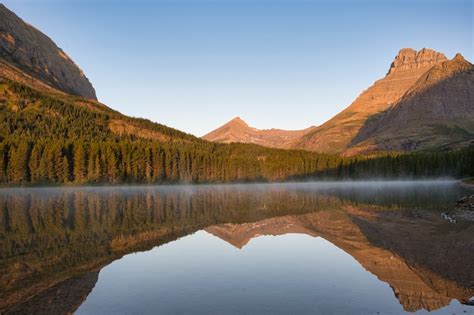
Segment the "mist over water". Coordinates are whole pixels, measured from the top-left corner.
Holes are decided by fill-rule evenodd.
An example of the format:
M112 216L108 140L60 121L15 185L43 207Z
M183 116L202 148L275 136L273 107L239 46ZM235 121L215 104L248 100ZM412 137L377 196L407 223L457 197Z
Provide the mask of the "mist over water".
M315 181L305 182L275 183L225 184L179 185L137 185L101 186L54 187L10 188L0 189L0 196L19 195L34 195L43 198L54 198L55 196L75 193L102 194L120 194L125 196L130 195L154 192L159 193L177 193L192 196L196 193L210 192L214 193L237 192L271 193L276 191L301 192L311 192L319 194L337 194L348 197L359 198L364 195L370 196L381 195L386 198L391 194L396 194L398 198L407 199L416 196L424 197L428 199L433 198L448 199L468 193L460 187L457 180L396 180L392 181L374 180L372 181Z
M453 209L458 199L468 193L452 180L434 181L371 181L252 184L30 188L0 188L0 275L0 309L27 313L33 310L43 310L48 313L75 312L82 314L148 314L157 313L248 314L305 313L318 314L397 314L408 312L436 314L474 312L471 306L465 305L474 294L474 225L469 222L448 223L440 214Z

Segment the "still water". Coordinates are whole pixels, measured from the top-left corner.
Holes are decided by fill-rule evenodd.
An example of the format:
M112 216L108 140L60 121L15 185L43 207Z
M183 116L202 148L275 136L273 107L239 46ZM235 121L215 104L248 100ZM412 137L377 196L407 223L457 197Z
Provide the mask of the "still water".
M472 299L474 295L474 222L459 220L455 225L443 219L440 213L454 209L457 199L468 194L453 181L426 182L378 182L258 184L233 185L52 188L0 189L0 313L91 314L429 314L474 314Z

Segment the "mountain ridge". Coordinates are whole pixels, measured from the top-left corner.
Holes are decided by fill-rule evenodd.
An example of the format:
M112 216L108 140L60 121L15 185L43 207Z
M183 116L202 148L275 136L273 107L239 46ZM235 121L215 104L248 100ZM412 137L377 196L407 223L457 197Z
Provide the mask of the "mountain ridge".
M398 137L398 133L394 129L392 136L396 136L398 142L387 145L371 146L366 144L364 148L361 144L369 129L375 132L374 121L378 121L380 117L415 93L421 93L421 88L425 90L445 79L447 75L443 72L448 64L459 64L459 72L470 71L472 65L459 54L450 60L443 54L432 49L424 48L418 51L411 48L402 48L393 60L385 76L360 93L358 97L346 108L321 125L307 128L284 139L275 138L273 142L266 142L262 145L288 149L299 149L318 152L350 155L376 151L411 151L421 149L458 148L471 145L472 141L462 141L460 134L464 132L464 138L473 137L470 124L474 122L474 117L469 110L469 103L473 103L470 96L474 91L471 85L466 84L463 91L455 86L445 85L446 89L456 90L459 97L455 96L451 98L452 105L445 110L451 111L450 123L439 127L445 129L445 133L439 132L442 141L428 142L424 145L407 145L411 137L404 138ZM202 137L210 141L223 142L259 143L255 139L259 140L253 133L255 129L244 131L237 131L226 124ZM458 131L451 129L453 124L458 128L458 123L454 120L456 116L455 111L460 111L457 107L468 107L462 111L469 113ZM422 137L426 131L420 122L419 132ZM416 126L411 126L412 136L416 136ZM419 111L415 108L422 105L415 105L413 108L414 114ZM434 116L430 118L438 121L440 117ZM386 127L392 123L384 120ZM458 81L457 86L463 85ZM387 134L385 138L391 136Z
M453 59L444 61L434 66L424 74L418 80L404 95L400 101L367 123L353 140L347 153L383 150L391 151L398 151L415 150L446 147L454 148L474 144L474 66L464 58L461 54L457 54Z
M315 130L301 138L292 145L292 148L304 149L319 152L341 153L347 149L351 141L370 117L384 111L399 100L412 85L428 70L436 64L447 59L444 55L433 50L425 48L419 51L409 48L405 48L400 50L391 65L386 75L361 93L349 106L329 120L321 125Z
M287 150L296 137L313 130L288 131L275 129L260 131L249 126L240 118L234 120L231 124L245 130L244 134L251 138L256 131L266 141L284 145L283 149L267 148L261 145L242 143L221 144L208 141L146 119L128 117L95 100L66 91L45 81L51 73L41 67L42 75L38 75L33 71L26 71L5 59L0 57L0 152L0 185L40 185L105 183L109 184L132 183L206 183L279 181L305 179L364 177L382 174L387 177L418 176L421 168L426 176L468 176L473 172L468 163L474 151L470 148L450 152L430 153L397 157L388 155L348 158L335 154L320 153L301 150ZM5 39L11 31L2 29ZM397 174L392 167L391 163L397 164ZM443 168L433 167L434 163L442 164ZM55 45L53 51L57 58L58 49ZM436 159L432 163L430 157L435 155ZM383 165L377 162L383 158ZM8 25L2 20L0 25Z
M306 134L316 127L312 126L301 130L286 130L273 128L269 129L258 129L250 126L238 116L237 116L217 129L208 133L202 137L205 140L223 143L251 143L273 148L288 148L290 142Z

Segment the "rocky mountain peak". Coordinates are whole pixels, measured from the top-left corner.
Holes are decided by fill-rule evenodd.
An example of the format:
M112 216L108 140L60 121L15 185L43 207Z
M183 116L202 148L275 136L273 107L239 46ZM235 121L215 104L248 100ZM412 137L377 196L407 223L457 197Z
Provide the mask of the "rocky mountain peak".
M300 130L265 129L258 129L250 126L243 120L237 116L225 124L203 136L202 138L206 140L224 143L252 143L268 147L283 148L289 148L291 142L306 134L311 131L315 127L310 127L306 129Z
M422 76L420 78L407 93L406 97L407 96L411 96L427 89L434 85L439 84L442 80L446 80L451 78L457 74L468 71L474 66L468 61L460 54L458 53L453 59L444 61L435 65Z
M243 120L239 117L241 116L237 116L235 117L226 124L239 125L243 127L249 127L247 123Z
M19 69L28 75L58 90L92 99L96 99L96 94L92 85L82 71L67 55L64 51L60 48L47 36L34 27L25 22L14 13L0 3L0 59L12 66Z
M472 121L474 121L474 99L474 66L459 53L453 59L440 62L434 65L420 77L390 109L367 123L354 139L352 148L346 151L347 155L372 151L405 151L434 149L454 149L472 145L474 132Z
M461 55L463 54L457 53L453 59L453 60L466 61L466 59Z
M445 65L446 63L448 67L456 67L461 69L462 70L468 70L473 67L473 64L472 64L467 60L459 53L457 53L453 59L448 62L445 62Z
M388 75L396 73L401 71L414 70L421 68L429 67L434 65L441 61L447 60L445 55L434 50L426 48L424 48L419 51L417 51L411 48L402 48L399 52L393 61L387 74Z

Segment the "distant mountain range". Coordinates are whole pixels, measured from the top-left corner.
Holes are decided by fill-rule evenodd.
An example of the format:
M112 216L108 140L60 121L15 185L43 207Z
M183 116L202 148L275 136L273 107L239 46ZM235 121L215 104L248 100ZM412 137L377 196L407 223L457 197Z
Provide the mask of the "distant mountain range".
M468 146L474 143L474 69L472 64L467 61L459 54L450 61L441 53L425 48L418 51L407 48L400 50L392 63L385 77L377 81L360 95L351 105L322 125L297 131L286 131L277 129L263 130L252 128L239 118L234 120L202 137L207 140L227 143L232 142L255 143L269 147L293 149L302 149L316 152L353 154L377 151L407 151L427 149L450 149Z

